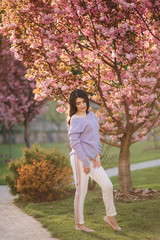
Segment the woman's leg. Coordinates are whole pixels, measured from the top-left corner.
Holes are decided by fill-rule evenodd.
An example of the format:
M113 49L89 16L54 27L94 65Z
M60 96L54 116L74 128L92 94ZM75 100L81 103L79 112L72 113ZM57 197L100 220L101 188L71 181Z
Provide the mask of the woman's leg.
M75 217L75 221L76 225L83 224L84 224L84 217L83 213L85 196L86 196L88 188L88 185L89 175L84 173L83 165L82 161L79 160L76 155L71 155L71 157L70 159L73 172L73 175L74 179L76 188L74 204Z
M93 168L93 162L90 161L91 170L89 174L90 177L101 187L102 191L102 195L106 211L106 215L109 216L115 216L117 214L116 211L115 206L113 200L113 186L109 178L104 170L102 166L98 168Z
M113 186L109 178L104 170L102 166L98 168L93 168L93 162L90 161L90 164L91 170L89 174L90 177L101 187L102 191L102 195L106 211L106 216L104 217L104 221L108 224L115 230L121 231L121 229L116 222L115 218L113 217L117 214L116 211L113 199Z

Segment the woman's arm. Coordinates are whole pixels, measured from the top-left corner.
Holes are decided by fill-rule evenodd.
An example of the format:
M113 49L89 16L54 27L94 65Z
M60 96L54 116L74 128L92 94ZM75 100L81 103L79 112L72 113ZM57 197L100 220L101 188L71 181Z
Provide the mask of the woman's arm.
M83 167L88 167L90 165L87 156L86 156L81 144L80 138L80 134L84 131L84 127L80 121L78 120L80 119L74 118L76 119L72 119L70 125L69 134L70 144L72 148L75 152L77 156L83 163Z
M102 149L102 145L100 141L100 138L99 141L99 146L98 151L99 155L101 155Z

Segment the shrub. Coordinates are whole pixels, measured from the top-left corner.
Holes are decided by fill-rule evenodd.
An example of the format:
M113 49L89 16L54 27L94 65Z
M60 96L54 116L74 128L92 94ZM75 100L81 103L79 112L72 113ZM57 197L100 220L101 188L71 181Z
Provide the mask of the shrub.
M14 162L13 159L10 163L9 161L8 168L9 172L6 174L5 175L5 179L7 184L10 188L10 192L14 195L18 194L17 193L17 189L16 187L18 176L18 172L17 170L21 164L20 165L20 161L18 161L18 160Z
M61 198L66 192L70 188L72 181L71 169L67 158L58 153L56 149L53 149L49 151L43 148L38 145L34 145L31 149L26 148L23 150L23 154L19 161L9 163L9 169L11 173L6 176L6 181L10 188L13 194L18 194L20 198L24 201L31 201L35 202L48 201L55 200Z

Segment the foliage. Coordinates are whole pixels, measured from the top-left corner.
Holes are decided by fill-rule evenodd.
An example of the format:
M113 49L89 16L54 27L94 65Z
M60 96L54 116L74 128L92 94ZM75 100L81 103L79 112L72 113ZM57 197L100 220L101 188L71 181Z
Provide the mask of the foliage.
M11 193L14 195L16 195L18 193L17 190L16 186L18 177L19 177L18 172L19 171L17 171L21 164L20 161L16 160L18 161L13 161L9 162L8 167L9 172L6 174L5 175L5 179L6 183L10 188Z
M12 129L15 124L23 122L26 119L33 121L35 116L41 112L42 112L41 106L45 103L43 102L40 103L34 99L33 91L35 88L35 81L30 82L25 78L26 68L23 63L15 58L14 54L10 50L10 42L4 37L0 36L1 40L0 49L0 58L1 62L0 69L0 83L1 87L0 92L0 121L5 125L7 129Z
M62 197L70 186L72 181L71 174L71 170L68 164L68 160L54 149L48 151L44 149L38 145L33 145L31 149L25 148L23 152L23 156L21 157L19 161L14 162L14 161L10 162L9 167L11 174L6 175L6 181L10 188L13 194L18 194L23 201L31 201L35 202L55 200Z
M5 185L6 183L4 177L4 176L6 173L7 171L8 173L8 168L7 170L8 164L6 163L2 163L0 159L0 185Z
M129 149L131 145L137 141L142 140L154 126L159 126L160 120L160 73L160 31L159 33L160 25L159 15L160 9L159 0L151 1L153 0L132 0L115 0L107 1L101 0L93 1L81 0L67 1L63 0L47 1L40 0L36 1L24 0L26 1L3 0L2 5L3 12L1 32L9 36L12 43L12 50L15 54L17 58L24 61L28 68L27 77L31 80L37 79L37 99L41 100L48 97L63 100L62 108L57 109L61 112L65 110L63 103L68 103L68 97L71 91L76 88L83 88L88 92L90 99L101 107L96 112L99 120L102 140L108 144L116 146L120 148L119 163L120 187L122 191L126 192L132 189L129 162Z
M137 1L127 1L113 0L110 2L99 0L98 4L94 1L66 1L62 0L58 1L32 1L26 0L22 2L5 0L2 4L3 11L1 31L9 36L12 43L12 50L15 54L17 58L24 61L28 68L28 72L27 76L31 80L37 79L37 93L40 98L50 97L54 99L59 98L67 102L70 91L77 87L85 88L90 95L91 99L101 107L97 114L101 122L101 130L103 134L110 135L110 143L114 142L118 146L126 136L126 134L130 134L129 144L142 139L159 118L159 68L159 30L158 11L159 7L158 0L153 2L149 0L141 2ZM72 74L73 68L78 69L76 74Z
M64 186L67 186L71 181L71 179L67 176L70 176L70 169L66 167L61 168L63 169L57 167L47 160L41 159L40 163L35 160L32 161L32 164L21 165L21 167L17 169L19 177L18 177L16 186L18 193L20 197L23 201L31 201L35 202L40 201L46 201L57 200L55 199L62 197L60 196L64 194Z

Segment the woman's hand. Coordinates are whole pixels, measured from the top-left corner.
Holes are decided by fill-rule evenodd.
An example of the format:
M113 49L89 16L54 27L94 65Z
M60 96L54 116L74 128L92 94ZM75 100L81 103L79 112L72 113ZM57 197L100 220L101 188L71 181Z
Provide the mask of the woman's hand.
M90 166L86 166L88 167L84 167L84 171L87 175L90 171Z
M93 168L97 168L101 167L100 159L100 155L98 154L97 153L96 157L93 162Z

